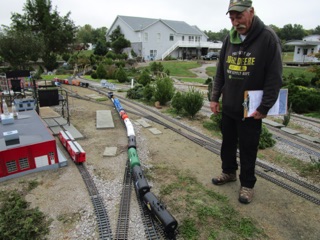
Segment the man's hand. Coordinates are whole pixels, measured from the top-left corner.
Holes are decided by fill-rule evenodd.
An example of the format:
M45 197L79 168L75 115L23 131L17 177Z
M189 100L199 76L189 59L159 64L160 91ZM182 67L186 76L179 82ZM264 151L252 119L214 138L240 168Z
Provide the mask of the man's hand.
M261 114L260 112L256 111L255 111L249 116L252 117L255 119L262 119L266 117L268 115Z
M214 114L218 114L220 111L220 107L219 102L210 102L210 106L211 110Z

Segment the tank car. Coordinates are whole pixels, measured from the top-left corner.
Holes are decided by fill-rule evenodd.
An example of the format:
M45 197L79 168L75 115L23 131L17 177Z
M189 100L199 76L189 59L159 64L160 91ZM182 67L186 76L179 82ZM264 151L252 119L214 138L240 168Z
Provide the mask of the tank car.
M140 162L137 152L135 148L129 148L128 151L128 156L130 163L130 167L131 169L135 166L137 165L140 166Z
M139 197L141 198L148 192L149 192L151 187L149 185L145 177L141 168L142 167L137 165L132 168L132 175L136 191Z
M165 207L156 197L152 192L147 192L143 197L143 201L154 217L160 222L163 227L165 232L169 235L172 235L177 228L178 224L176 220L169 212Z

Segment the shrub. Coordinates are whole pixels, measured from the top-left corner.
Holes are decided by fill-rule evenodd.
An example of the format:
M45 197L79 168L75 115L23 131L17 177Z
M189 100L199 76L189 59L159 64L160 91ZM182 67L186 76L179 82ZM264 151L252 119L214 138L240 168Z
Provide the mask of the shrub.
M208 84L208 92L207 93L208 101L211 101L211 96L213 85L213 80L210 78L208 78L205 83L206 84Z
M216 128L221 132L221 126L222 118L222 114L220 113L218 114L212 114L210 117L210 118L213 122Z
M261 149L265 149L271 147L273 147L275 145L276 141L272 138L272 134L270 133L269 132L267 128L263 123L262 126L262 131L260 137L259 144L258 148Z
M289 104L292 104L292 110L297 113L305 113L313 111L317 111L320 110L320 106L319 104L320 100L320 96L319 91L313 88L309 88L293 85L295 84L289 84L288 89L289 92L288 99Z
M151 75L150 77L149 72L148 70L144 70L138 79L138 82L144 86L148 85L151 81Z
M127 93L126 97L132 99L139 99L143 98L143 86L138 84L134 86L134 88L128 90Z
M166 105L167 102L171 100L174 95L175 90L174 85L171 79L167 77L165 78L161 78L157 80L156 79L155 96L155 101L159 101L161 105Z
M164 68L161 62L157 63L158 62L153 62L150 67L151 71L155 74L153 75L157 75L161 73L162 71L163 73Z
M154 96L155 88L149 84L145 86L143 90L143 95L144 99L148 100L146 101L151 101L152 97Z
M0 205L0 239L44 239L49 232L49 226L50 222L47 220L45 215L36 208L30 210L29 205L19 193L15 191L10 192L1 192Z
M180 92L176 92L176 93L172 99L171 106L175 109L177 113L180 113L183 108L184 102L184 97L182 93Z
M121 83L123 83L127 81L128 80L127 75L122 67L121 67L117 70L116 75L116 79Z
M93 79L97 79L98 77L97 78L97 73L96 72L92 72L91 77Z
M99 65L96 71L97 77L99 79L103 79L107 78L107 72L104 65L103 64L99 64Z
M184 101L183 108L188 114L192 119L196 114L198 112L199 112L203 105L204 104L204 100L203 96L201 92L192 87L189 91L184 94Z

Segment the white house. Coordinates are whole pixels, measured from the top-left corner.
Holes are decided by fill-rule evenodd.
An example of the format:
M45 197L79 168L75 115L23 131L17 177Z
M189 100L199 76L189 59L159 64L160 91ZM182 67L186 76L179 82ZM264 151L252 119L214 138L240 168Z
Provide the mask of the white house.
M208 38L197 26L191 26L183 21L178 21L127 16L117 16L115 20L109 29L106 35L107 42L111 33L119 26L126 39L130 41L132 50L139 56L144 58L146 60L162 60L166 57L169 56L180 59L187 59L200 57L210 51L216 51L220 50L222 46L222 42L219 41L215 42L208 42Z
M316 53L320 53L320 35L311 35L306 37L301 40L295 40L289 41L284 45L288 45L295 46L294 54L294 58L293 61L299 63L303 63L320 62L320 60L316 57L315 56Z

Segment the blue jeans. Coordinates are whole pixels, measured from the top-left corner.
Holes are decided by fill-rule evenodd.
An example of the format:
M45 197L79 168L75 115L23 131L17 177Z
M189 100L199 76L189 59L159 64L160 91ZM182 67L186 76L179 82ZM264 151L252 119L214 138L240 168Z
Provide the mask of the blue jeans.
M221 158L222 162L222 171L225 173L235 173L238 168L237 159L237 148L239 145L240 161L240 172L239 179L240 177L241 186L252 188L254 187L256 181L255 172L255 166L257 155L258 148L262 125L262 120L256 120L252 118L246 118L243 120L239 119L235 119L225 114L222 114L222 119L221 123L222 135Z

